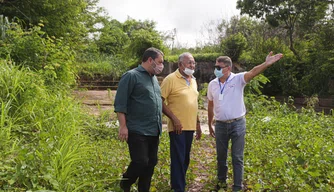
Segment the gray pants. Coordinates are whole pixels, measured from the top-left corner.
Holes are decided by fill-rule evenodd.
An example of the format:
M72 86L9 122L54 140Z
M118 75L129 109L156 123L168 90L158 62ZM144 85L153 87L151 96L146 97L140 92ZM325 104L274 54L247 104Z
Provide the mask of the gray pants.
M230 139L232 142L231 152L232 156L233 174L234 183L233 187L233 191L237 191L242 189L242 184L244 168L243 163L244 151L246 128L246 119L242 118L231 123L226 123L217 121L215 126L216 144L217 155L218 171L218 179L223 182L226 182L227 177L228 165L227 161L228 151L228 145Z

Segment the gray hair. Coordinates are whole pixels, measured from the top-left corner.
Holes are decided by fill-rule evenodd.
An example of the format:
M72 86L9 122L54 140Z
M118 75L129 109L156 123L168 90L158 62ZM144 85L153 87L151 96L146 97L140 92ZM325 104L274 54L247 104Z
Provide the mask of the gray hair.
M181 53L183 54L179 55L178 62L179 64L182 63L182 62L185 56L186 57L193 57L191 53L187 52L184 52L186 53Z
M222 62L227 66L232 67L232 62L230 57L226 56L219 56L216 60L217 63L221 63Z

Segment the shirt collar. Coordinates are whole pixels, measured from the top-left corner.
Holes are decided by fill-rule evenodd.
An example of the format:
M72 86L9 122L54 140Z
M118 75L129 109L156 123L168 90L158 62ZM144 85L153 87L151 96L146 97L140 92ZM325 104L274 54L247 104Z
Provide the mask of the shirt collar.
M145 72L149 75L153 77L154 75L153 74L151 75L140 63L137 68L138 71L141 72Z
M143 72L141 71L146 71L144 67L140 64L139 64L137 68L139 72L140 71Z

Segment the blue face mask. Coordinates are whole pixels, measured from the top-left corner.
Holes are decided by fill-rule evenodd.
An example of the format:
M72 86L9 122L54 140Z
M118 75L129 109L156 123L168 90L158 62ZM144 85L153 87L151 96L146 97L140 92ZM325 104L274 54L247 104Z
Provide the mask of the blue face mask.
M224 76L223 72L222 74L223 69L218 70L216 69L215 68L214 73L217 78L220 78Z

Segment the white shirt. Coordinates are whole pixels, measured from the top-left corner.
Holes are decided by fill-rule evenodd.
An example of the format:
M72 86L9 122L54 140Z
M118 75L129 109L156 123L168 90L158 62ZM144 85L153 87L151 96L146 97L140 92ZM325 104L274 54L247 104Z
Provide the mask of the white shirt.
M209 82L208 88L207 97L209 101L213 101L214 107L214 119L223 121L238 118L246 114L246 110L244 102L244 88L247 83L245 82L244 75L247 72L243 72L237 74L231 73L227 81L223 83L219 82L218 77Z

